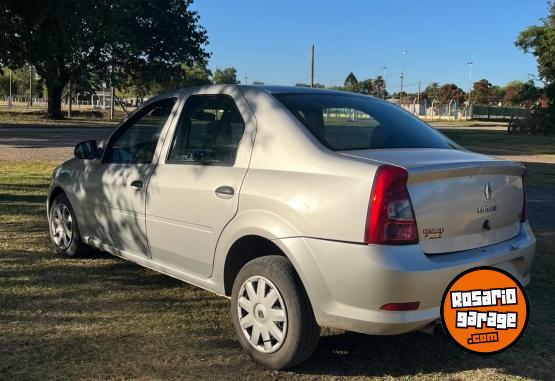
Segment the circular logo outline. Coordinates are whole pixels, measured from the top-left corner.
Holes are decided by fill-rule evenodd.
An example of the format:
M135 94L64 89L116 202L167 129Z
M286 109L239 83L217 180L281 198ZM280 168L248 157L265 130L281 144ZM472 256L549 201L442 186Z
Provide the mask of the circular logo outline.
M530 307L529 300L524 287L513 275L506 271L506 270L491 266L480 266L476 267L473 267L466 270L457 275L448 285L444 291L441 302L440 311L440 315L444 332L455 345L467 352L477 355L484 356L488 356L504 352L509 349L519 341L526 330L528 325L530 313ZM489 270L498 272L507 276L515 283L521 292L525 300L526 314L525 320L521 330L517 337L508 345L498 350L490 352L485 352L475 351L468 348L459 343L451 334L447 328L444 317L444 310L445 300L452 286L461 278L467 274L478 270Z

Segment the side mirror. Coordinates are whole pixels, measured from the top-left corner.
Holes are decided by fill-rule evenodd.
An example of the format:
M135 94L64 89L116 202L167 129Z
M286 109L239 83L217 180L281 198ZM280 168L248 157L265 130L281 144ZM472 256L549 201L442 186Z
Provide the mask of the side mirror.
M79 159L95 159L97 156L97 145L95 140L88 140L79 143L75 146L74 151L74 156Z

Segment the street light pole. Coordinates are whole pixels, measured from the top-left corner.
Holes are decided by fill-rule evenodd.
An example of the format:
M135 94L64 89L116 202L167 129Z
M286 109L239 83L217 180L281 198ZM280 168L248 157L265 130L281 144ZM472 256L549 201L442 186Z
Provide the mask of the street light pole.
M32 98L32 67L33 66L29 65L30 70L29 81L29 106L31 106L33 105Z
M8 105L8 109L12 110L11 109L13 104L12 97L12 72L13 72L11 68L10 67L9 85L9 94Z
M466 63L469 65L469 82L468 101L468 105L467 110L466 117L467 121L469 116L470 116L471 101L472 81L472 69L473 61L470 61Z
M405 56L407 52L407 50L403 50L402 55L402 70L400 78L401 79L401 83L399 100L399 104L402 108L402 98L404 77L405 63Z
M314 65L315 57L314 44L312 44L311 51L311 88L315 87L314 86Z
M384 100L386 97L386 71L387 67L385 66L383 66L383 85L382 94Z

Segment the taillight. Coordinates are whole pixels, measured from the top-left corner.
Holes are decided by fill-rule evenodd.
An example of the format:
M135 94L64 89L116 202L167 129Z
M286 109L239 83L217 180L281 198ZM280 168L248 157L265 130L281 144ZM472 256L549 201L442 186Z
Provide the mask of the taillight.
M527 218L526 211L526 205L527 201L526 192L524 181L524 178L523 181L523 204L522 209L520 215L520 223L525 223Z
M418 242L418 231L410 198L407 188L408 173L405 169L394 166L385 165L378 168L375 177L369 205L365 237L365 243L372 244L406 244Z
M392 303L388 303L379 308L382 310L391 311L406 311L417 310L419 306L419 302L418 301L416 302Z

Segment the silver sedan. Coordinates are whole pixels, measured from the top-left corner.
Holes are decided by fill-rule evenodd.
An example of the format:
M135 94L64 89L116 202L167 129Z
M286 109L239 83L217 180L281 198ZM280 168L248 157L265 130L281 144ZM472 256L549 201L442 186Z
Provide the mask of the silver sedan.
M153 98L131 115L104 141L84 141L75 147L75 158L55 168L47 203L51 238L57 252L71 258L93 247L214 292L231 298L231 316L240 344L256 362L275 369L291 367L307 359L316 347L321 326L381 335L397 334L432 327L438 320L442 293L451 280L465 269L485 265L502 268L527 285L536 242L526 218L523 165L466 151L426 124L395 105L371 97L335 91L288 87L219 85L180 90Z

